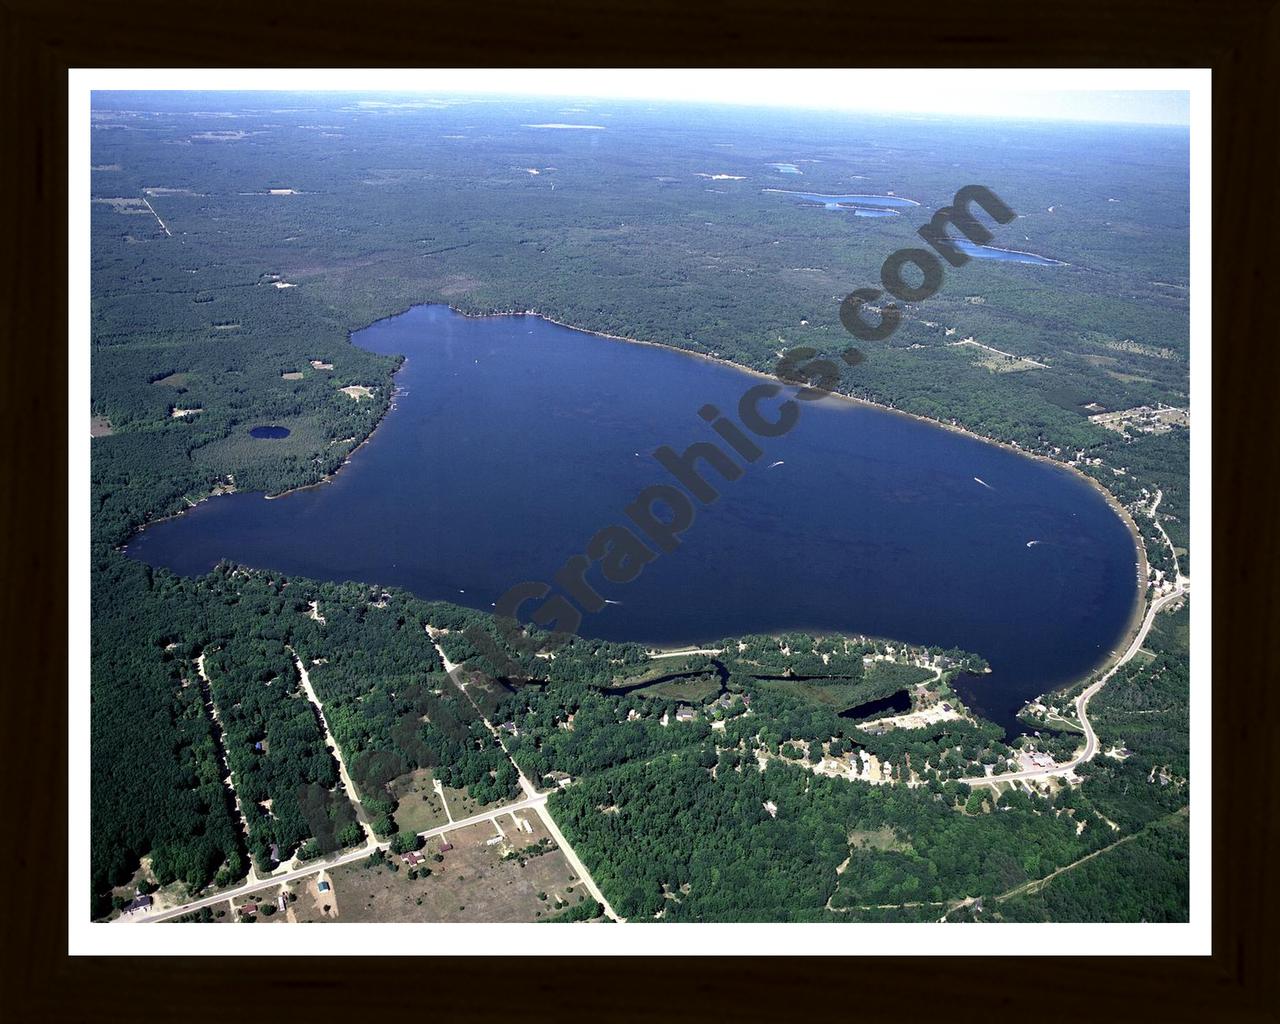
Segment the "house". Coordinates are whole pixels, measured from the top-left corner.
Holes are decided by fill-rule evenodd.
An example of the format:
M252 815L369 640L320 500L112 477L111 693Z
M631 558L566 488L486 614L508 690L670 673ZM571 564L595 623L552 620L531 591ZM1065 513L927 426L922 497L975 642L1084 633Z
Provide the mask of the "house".
M944 712L948 712L952 711L952 707L949 703L945 702L942 705L942 709Z
M411 867L415 867L425 859L421 854L415 851L412 851L401 856L401 862Z
M442 839L439 848L439 852L443 853L451 851L453 848L451 844L447 841Z
M681 706L677 708L676 717L677 722L693 722L696 718L696 711L690 707Z
M280 853L278 843L271 843L269 849L269 854L272 864L280 864Z
M572 777L567 773L559 770L546 773L543 777L544 782L549 780L560 788L566 788L572 781Z
M122 913L131 914L139 910L149 909L153 903L153 898L149 895L138 895L122 908Z
M287 897L283 894L278 896L277 905L279 912L286 912L288 903Z
M322 893L331 891L331 884L327 881L320 881L318 885L318 891Z
M518 728L513 721L502 722L498 727L500 731L508 733L513 736L519 736L519 732Z
M252 747L255 752L261 753L265 752L265 746L264 741L256 741Z
M249 903L239 907L239 912L242 917L251 917L256 915L258 909L258 905L254 903Z
M763 807L770 816L772 818L776 818L778 809L776 803L771 800L763 803Z

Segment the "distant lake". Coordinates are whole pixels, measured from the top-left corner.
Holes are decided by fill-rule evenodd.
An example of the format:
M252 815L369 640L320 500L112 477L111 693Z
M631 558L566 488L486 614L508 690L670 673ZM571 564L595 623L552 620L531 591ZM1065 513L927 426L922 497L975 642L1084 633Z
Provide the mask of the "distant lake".
M818 205L831 210L840 210L864 217L881 217L896 216L899 210L919 206L917 201L895 196L866 195L858 194L839 194L835 195L766 188L763 192L792 197L806 205Z
M956 248L974 258L1044 266L1060 266L1067 265L1062 261L1053 259L1033 253L975 244L963 237L955 237L954 241Z
M705 473L723 497L700 510L677 551L660 556L630 585L606 584L594 572L587 577L612 604L584 619L583 634L666 645L713 642L726 636L794 629L868 634L975 651L991 661L993 673L959 681L966 701L1007 728L1018 729L1014 713L1026 698L1084 675L1117 644L1138 598L1134 544L1125 526L1092 487L1065 469L896 413L832 398L803 405L797 426L783 437L758 439L765 455L733 483ZM603 526L625 521L622 510L647 486L672 479L650 454L659 446L719 440L697 412L707 402L735 416L739 397L762 378L670 349L610 341L529 316L466 318L440 306L420 306L353 334L353 343L381 354L405 354L396 406L332 482L268 501L250 492L216 497L145 530L127 545L131 556L187 574L202 574L222 559L319 579L368 581L487 610L510 586L524 580L547 580Z
M901 197L854 194L825 194L765 187L761 193L787 196L805 206L819 206L827 210L840 211L860 217L893 217L910 208L922 206L919 202ZM1065 266L1065 262L1033 253L973 243L953 229L949 232L957 249L974 258L1041 266Z
M281 439L290 436L290 430L282 426L270 425L261 425L251 428L250 433L251 436L258 439Z

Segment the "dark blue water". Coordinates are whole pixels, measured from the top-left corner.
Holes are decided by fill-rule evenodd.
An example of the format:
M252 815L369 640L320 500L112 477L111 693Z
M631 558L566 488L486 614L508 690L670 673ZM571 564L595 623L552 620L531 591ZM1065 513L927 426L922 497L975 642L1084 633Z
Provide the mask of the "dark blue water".
M290 429L281 426L269 425L262 425L251 428L250 435L257 439L280 439L290 436Z
M910 710L912 703L910 695L907 690L900 690L886 697L866 702L839 712L839 716L853 720L860 720L895 713L902 713Z
M699 511L677 551L659 556L629 585L607 584L594 572L588 577L613 604L584 619L583 634L664 644L711 642L730 635L791 629L864 633L976 651L989 659L994 671L965 686L964 695L981 712L1012 729L1022 700L1087 673L1116 644L1136 601L1135 547L1125 527L1091 487L1066 470L891 412L828 398L803 405L798 423L785 437L757 439L765 454L734 483L704 472L723 497ZM322 579L369 581L487 610L513 583L547 580L603 526L626 522L622 511L646 486L671 480L651 454L657 446L719 440L697 412L707 402L734 415L740 396L762 378L668 349L608 341L529 316L467 319L430 305L375 324L353 336L353 343L380 353L404 353L399 399L371 439L330 483L271 500L250 492L213 498L138 535L128 545L130 555L187 574L202 573L221 559Z

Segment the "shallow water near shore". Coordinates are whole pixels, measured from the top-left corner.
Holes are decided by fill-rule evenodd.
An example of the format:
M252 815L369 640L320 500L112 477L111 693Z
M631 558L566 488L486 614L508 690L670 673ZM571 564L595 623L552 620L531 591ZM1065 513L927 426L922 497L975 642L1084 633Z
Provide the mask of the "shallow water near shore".
M765 454L731 482L699 463L720 499L699 509L675 552L658 556L632 584L606 584L594 569L587 578L613 604L583 618L582 634L672 646L788 629L865 634L974 651L989 659L993 672L957 681L966 703L1013 732L1021 728L1013 715L1027 698L1086 675L1119 642L1138 598L1135 545L1128 529L1093 486L1061 467L899 414L834 398L801 404L798 425L783 437L755 439ZM739 398L762 378L666 348L611 341L530 316L469 318L434 305L417 307L353 334L353 343L379 353L406 355L395 406L371 438L329 483L271 500L245 493L215 497L132 538L131 556L187 574L204 573L221 559L318 579L363 580L488 610L510 586L526 580L552 581L557 570L603 526L627 522L623 510L646 486L673 481L651 453L665 443L680 451L698 441L723 443L697 413L708 402L736 420Z

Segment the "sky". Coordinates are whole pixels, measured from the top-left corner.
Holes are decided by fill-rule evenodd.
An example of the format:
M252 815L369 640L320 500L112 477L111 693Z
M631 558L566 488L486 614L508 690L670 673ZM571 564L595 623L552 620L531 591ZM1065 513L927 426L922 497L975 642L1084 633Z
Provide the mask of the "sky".
M932 70L667 70L653 71L546 71L491 72L481 75L451 72L448 77L454 89L465 92L709 102L905 114L1187 125L1190 119L1190 83L1176 72L1147 72Z
M408 94L552 97L567 100L616 99L733 104L931 116L1189 125L1192 89L1202 91L1207 102L1210 81L1208 69L632 69L144 69L96 69L88 72L99 89L136 89L329 91Z

